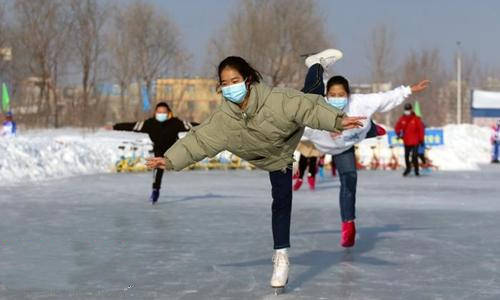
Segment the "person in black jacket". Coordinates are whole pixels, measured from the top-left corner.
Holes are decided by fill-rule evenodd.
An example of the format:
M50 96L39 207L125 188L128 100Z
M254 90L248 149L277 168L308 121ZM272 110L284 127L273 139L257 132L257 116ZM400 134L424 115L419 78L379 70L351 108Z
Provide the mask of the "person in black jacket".
M153 143L154 157L162 156L178 139L178 133L188 131L194 126L198 125L198 123L192 123L175 118L168 104L164 102L161 102L156 105L155 112L155 116L144 121L140 121L127 123L118 123L112 126L106 127L107 129L147 133ZM150 201L154 204L158 201L164 169L155 169L155 180L152 186L153 190L150 197Z

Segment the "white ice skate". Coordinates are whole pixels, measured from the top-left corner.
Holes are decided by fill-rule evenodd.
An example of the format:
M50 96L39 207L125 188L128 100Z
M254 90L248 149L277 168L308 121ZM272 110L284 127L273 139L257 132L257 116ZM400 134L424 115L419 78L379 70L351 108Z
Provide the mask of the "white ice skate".
M275 295L283 293L286 285L288 281L289 266L289 262L288 255L286 251L275 251L272 261L273 261L273 272L272 277L270 283L271 287L275 289Z
M308 56L305 61L307 68L309 68L313 65L318 63L322 65L325 70L328 70L331 65L332 65L343 57L343 53L339 50L335 49L326 49L316 54Z

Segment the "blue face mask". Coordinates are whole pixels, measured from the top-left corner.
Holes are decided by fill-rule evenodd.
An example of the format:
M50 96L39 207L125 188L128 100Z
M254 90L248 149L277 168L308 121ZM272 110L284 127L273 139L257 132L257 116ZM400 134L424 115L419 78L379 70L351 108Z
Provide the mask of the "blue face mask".
M238 83L227 86L221 88L223 96L228 100L234 103L238 104L242 103L247 93L246 84L245 86L245 81Z
M156 113L155 115L155 119L159 122L165 122L168 118L168 117L167 113Z
M347 104L348 102L348 98L344 97L328 97L326 101L327 103L340 110L343 110Z

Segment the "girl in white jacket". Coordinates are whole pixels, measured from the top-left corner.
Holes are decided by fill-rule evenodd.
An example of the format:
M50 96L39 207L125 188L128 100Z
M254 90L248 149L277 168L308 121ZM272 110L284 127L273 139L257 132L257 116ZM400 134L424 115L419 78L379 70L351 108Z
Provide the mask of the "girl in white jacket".
M375 112L386 112L400 105L410 94L424 91L429 83L428 79L412 86L402 86L388 92L368 94L351 94L348 81L343 76L334 76L327 81L326 88L326 99L329 104L343 111L349 116L362 116L368 118L363 121L363 127L343 131L341 134L336 135L326 131L306 128L302 139L311 141L321 152L332 155L337 168L341 185L339 199L342 222L341 237L341 246L346 247L353 247L355 242L355 200L357 181L357 173L354 154L354 145L365 139L372 126L370 119ZM338 57L339 50L329 49L307 58L306 63L309 69L305 82L307 87L302 91L310 93L324 94L323 70L328 68L338 59L331 59L332 55Z

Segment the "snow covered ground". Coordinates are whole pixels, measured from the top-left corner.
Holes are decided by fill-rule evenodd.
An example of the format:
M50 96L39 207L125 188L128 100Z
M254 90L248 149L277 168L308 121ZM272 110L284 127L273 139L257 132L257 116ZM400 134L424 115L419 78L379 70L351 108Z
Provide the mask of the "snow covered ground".
M260 171L197 171L166 174L159 205L153 207L146 200L151 187L151 173L90 175L0 188L0 299L184 299L384 299L500 299L500 235L499 166L487 165L478 172L435 172L429 176L403 178L400 172L369 171L359 172L358 203L358 239L353 250L342 249L339 244L338 180L331 178L319 183L314 193L305 187L294 194L290 259L292 266L287 294L275 298L269 286L271 271L272 240L270 226L270 187L268 174Z
M63 129L59 130L40 130L21 132L18 137L10 139L0 137L0 186L4 186L27 181L39 181L62 178L77 175L105 173L114 172L114 165L119 160L120 154L118 148L124 141L138 143L145 157L150 143L149 138L144 134L110 131L101 131L93 132L74 129ZM445 145L432 148L429 153L430 157L440 170L478 170L478 164L490 162L491 156L491 147L489 139L491 133L489 128L470 125L449 125L444 128ZM366 140L360 145L360 152L362 161L366 162L370 160L372 154L371 145L379 145L379 150L382 162L388 161L390 154L386 137ZM402 150L398 149L401 162L402 164Z

